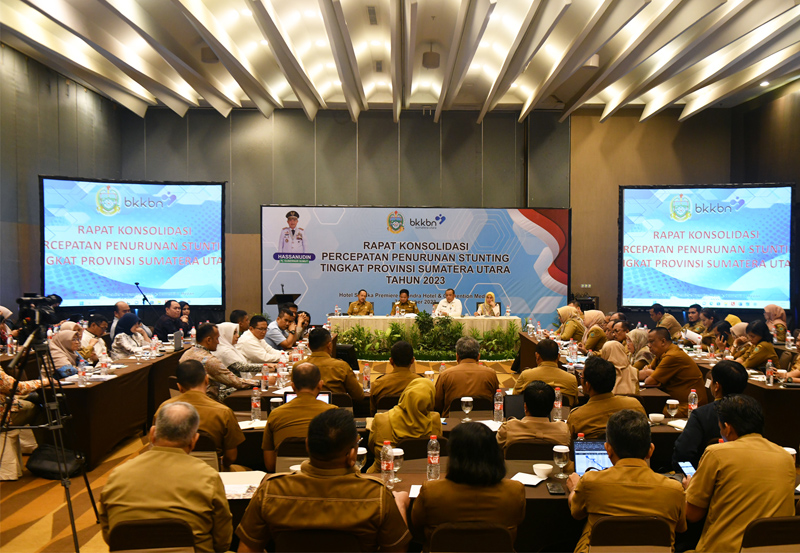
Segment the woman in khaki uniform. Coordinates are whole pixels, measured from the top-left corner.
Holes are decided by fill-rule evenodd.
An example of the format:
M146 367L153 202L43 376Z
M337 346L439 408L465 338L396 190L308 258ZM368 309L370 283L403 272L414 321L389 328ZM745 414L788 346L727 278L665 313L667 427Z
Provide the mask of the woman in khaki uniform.
M557 308L557 311L561 325L559 332L561 340L567 341L571 339L580 342L585 332L585 326L577 311L573 307L567 306Z
M590 351L599 352L607 340L606 332L603 328L605 321L605 315L602 311L596 310L588 310L584 312L584 326L586 330L582 341L579 345L579 350L583 353Z
M628 352L630 353L631 363L638 371L644 368L651 363L655 356L650 351L648 344L648 334L646 330L642 329L635 329L628 333L626 340Z
M760 369L766 365L767 361L771 360L776 367L779 359L772 342L772 336L766 323L759 320L748 323L746 332L748 340L753 347L742 357L735 360L741 363L747 369Z
M716 323L712 329L714 336L714 345L716 350L719 354L723 354L726 349L732 351L734 340L731 330L731 326L729 322L725 320Z
M493 292L487 292L484 303L480 304L477 311L475 312L475 316L500 316L500 306L496 303L495 296Z
M380 454L384 441L390 441L394 446L403 438L427 438L433 435L441 436L443 431L439 412L433 411L435 392L434 384L426 378L419 378L410 382L401 395L398 404L387 412L376 414L372 424L368 443L368 447L372 448L375 454L375 463L366 471L370 473L380 472Z
M732 326L731 331L733 338L733 344L731 349L731 353L734 359L737 359L744 356L745 353L751 348L751 344L747 341L746 333L747 323L741 322Z
M786 341L787 327L786 315L784 309L774 304L769 304L764 309L764 314L766 323L770 331L775 333L774 335L779 343L783 343Z
M700 314L700 321L706 329L706 331L702 333L702 351L708 351L708 346L714 343L715 336L713 331L713 327L719 320L716 311L709 308L704 308Z

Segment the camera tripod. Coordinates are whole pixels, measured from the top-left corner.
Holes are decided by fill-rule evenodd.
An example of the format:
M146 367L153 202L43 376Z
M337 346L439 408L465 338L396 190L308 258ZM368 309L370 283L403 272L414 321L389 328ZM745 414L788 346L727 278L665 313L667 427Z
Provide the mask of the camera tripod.
M20 348L5 372L15 379L11 390L7 397L0 420L0 434L13 430L38 428L50 431L53 438L61 484L64 489L72 532L75 551L79 553L79 544L70 491L71 480L66 446L64 440L64 422L71 419L60 382L54 377L55 369L43 327L37 325ZM47 422L34 426L11 426L11 409L18 387L20 369L17 368L23 358L27 361L30 350L34 352L37 363L39 377L43 384L41 388L41 402ZM81 453L75 451L75 460L79 466L92 504L97 522L99 523L99 516L86 471L85 459ZM3 440L3 448L5 448L7 440ZM46 378L49 383L43 385ZM74 428L72 432L74 438Z

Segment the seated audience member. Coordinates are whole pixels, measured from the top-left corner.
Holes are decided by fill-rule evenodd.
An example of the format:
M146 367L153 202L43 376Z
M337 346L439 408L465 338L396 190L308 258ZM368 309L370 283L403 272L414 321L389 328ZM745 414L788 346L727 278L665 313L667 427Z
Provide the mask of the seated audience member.
M281 306L277 319L268 325L267 332L264 341L271 347L277 350L284 350L293 348L298 340L301 339L307 324L307 318L303 315L298 315L298 321L295 325L295 315L287 306Z
M682 326L682 330L688 330L702 335L707 330L700 320L700 314L703 308L698 304L691 304L687 311L687 323Z
M237 376L241 376L241 372L258 372L262 370L263 364L250 363L236 346L239 336L239 327L237 323L225 322L217 325L220 334L217 348L212 354L221 361L224 366Z
M185 301L178 301L181 308L181 320L185 322L190 329L196 325L191 319L191 307L189 303Z
M641 404L636 398L620 396L615 396L612 391L616 381L616 372L613 364L597 356L592 356L587 359L583 374L583 392L590 397L587 403L571 410L567 422L570 434L574 438L579 433L583 433L586 439L598 439L604 436L609 417L615 413L627 409L646 414Z
M496 438L498 443L504 451L512 444L518 442L570 445L570 435L566 423L562 421L556 422L550 422L550 416L555 400L555 392L551 386L540 380L534 380L527 385L523 392L525 416L520 420L511 417L501 425L497 432Z
M266 363L276 363L281 359L280 351L270 346L264 339L267 333L268 328L268 324L265 317L256 315L249 319L249 329L243 334L241 334L236 347L249 362L261 364Z
M480 352L480 344L472 337L461 337L456 344L456 366L440 373L435 385L436 393L435 410L445 416L449 415L451 401L465 396L491 398L499 387L497 376L494 370L479 364Z
M166 401L160 406L159 411L167 405L177 402L185 402L196 408L200 418L199 429L209 434L215 445L218 457L222 457L222 465L227 469L235 462L238 453L237 448L245 439L232 409L208 397L206 392L209 386L209 379L205 369L199 361L193 359L178 364L176 371L176 376L181 394Z
M482 424L475 422L466 422L455 427L448 438L449 456L447 474L443 479L424 482L412 508L411 517L411 528L416 538L424 542L423 551L430 551L430 540L433 533L440 525L448 523L473 523L496 524L509 530L512 542L516 540L517 528L524 520L526 504L524 485L516 481L505 479L506 468L502 452L492 431Z
M651 306L649 313L651 320L657 323L656 328L666 328L671 338L675 340L680 339L681 335L681 326L677 320L670 314L665 312L664 307L660 304L656 303Z
M572 473L567 480L568 502L572 516L578 520L589 517L574 552L581 553L588 551L592 528L599 518L606 516L659 516L666 520L670 526L671 540L674 545L675 532L686 532L685 496L682 487L678 482L651 470L647 462L654 450L647 416L640 412L631 410L621 410L609 418L606 428L607 437L605 447L613 466L603 471L588 471L581 477L576 473Z
M319 368L323 382L323 390L329 391L334 394L348 394L354 401L361 401L364 397L364 392L362 386L348 363L342 360L333 357L333 344L330 332L323 328L315 328L309 335L308 346L313 353L296 364L308 362L314 364Z
M309 424L315 416L325 411L337 408L317 399L323 385L319 369L313 363L303 362L296 366L292 372L292 385L297 397L288 403L273 410L269 415L263 435L262 444L265 465L268 472L275 472L277 456L277 449L286 438L295 437L306 437Z
M307 447L310 459L302 463L300 471L270 475L264 478L252 498L236 531L240 541L239 552L262 552L279 532L310 529L339 531L356 537L361 544L360 551L406 551L411 538L405 519L409 503L407 492L390 492L379 478L360 474L355 468L359 438L352 412L341 409L333 409L316 415L308 426Z
M622 344L626 347L627 334L633 329L628 321L616 321L611 328L611 332L608 339L616 341Z
M500 309L499 305L495 302L495 296L493 292L487 292L485 296L485 301L479 305L477 311L475 312L475 316L500 316Z
M707 445L717 442L720 437L719 427L715 401L697 408L689 418L683 431L676 440L673 452L673 465L675 470L679 470L678 462L688 461L696 468ZM735 361L723 360L713 366L710 373L711 379L710 389L716 401L731 394L741 394L747 385L748 377L747 373L743 366Z
M38 405L28 400L27 396L43 386L49 386L49 379L45 377L41 380L34 380L18 381L17 389L14 396L10 411L9 425L18 426L28 425L36 419L41 409ZM16 379L9 375L0 366L0 407L0 415L6 405L14 383ZM4 441L4 436L0 438L0 442Z
M374 315L374 307L372 303L366 300L368 294L366 290L360 289L357 295L357 300L349 304L347 314L350 316L365 316Z
M396 446L399 441L406 438L428 438L432 435L442 436L442 427L440 413L433 411L435 392L433 383L429 379L421 378L409 383L403 392L397 405L387 412L375 414L369 436L368 446L375 454L375 462L367 471L371 473L380 472L380 455L384 441L389 441Z
M239 327L239 336L242 336L249 328L250 317L245 310L232 310L230 317L230 322L237 324Z
M521 394L531 381L540 380L554 388L559 387L563 398L568 401L570 406L575 406L578 402L578 390L577 380L575 376L560 368L557 363L559 352L558 344L554 341L547 339L543 339L538 343L535 358L537 363L536 367L523 370L518 379L514 388L514 394Z
M605 316L603 312L598 310L588 310L584 312L584 326L586 330L578 346L581 353L592 351L596 352L600 350L607 339L606 332L604 328L605 322Z
M143 347L150 344L150 339L147 335L138 317L132 313L127 313L117 322L116 333L112 344L111 353L111 358L115 360L127 357L133 356L138 348Z
M620 343L616 341L610 341L605 343L600 352L600 357L605 360L610 362L614 365L616 373L616 380L612 393L619 395L630 395L639 393L639 386L638 371L634 366L630 364L628 356L624 346Z
M393 302L389 316L395 315L398 310L405 310L405 314L418 314L419 310L415 301L409 300L409 291L406 289L401 289L399 293L399 301Z
M447 315L453 317L461 317L463 312L461 301L455 297L454 289L450 288L446 290L445 298L440 301L435 310L435 315L439 316L443 316Z
M627 321L627 318L625 314L620 312L610 312L607 317L606 326L605 328L608 339L614 339L613 334L613 330L616 323L620 321Z
M116 328L117 324L122 317L123 316L131 312L129 305L125 301L120 301L115 304L114 309L114 318L109 329L109 333L112 340L116 337Z
M85 347L82 345L84 332L84 328L79 324L75 322L67 320L68 321L62 321L58 327L59 331L75 331L79 344L78 349L74 351L78 354L78 361L83 360L88 363L92 362L91 357L94 353L92 348ZM98 359L94 359L95 362Z
M746 331L748 323L741 322L733 325L731 328L731 332L733 336L733 344L731 349L731 353L734 359L738 359L748 353L752 348L752 344L748 341Z
M679 402L678 417L688 417L688 396L692 389L696 390L698 397L698 405L703 405L707 403L707 394L705 390L705 383L701 372L694 360L678 346L672 342L668 330L658 327L649 331L648 342L650 350L656 357L648 367L639 372L639 378L644 380L645 384L651 386L658 386Z
M80 339L78 333L73 330L59 330L52 338L49 342L49 349L55 369L54 375L58 380L78 373L76 368L82 359L79 352L80 346Z
M410 382L423 377L412 370L415 362L413 347L407 341L398 341L391 348L389 363L392 367L392 372L379 376L372 385L370 400L370 409L373 415L377 410L377 403L384 396L400 396Z
M557 332L560 336L560 340L575 340L577 343L581 341L586 330L583 321L577 311L573 308L569 306L565 306L557 309L558 318L561 325Z
M787 374L788 378L796 379L800 378L800 355L796 355L794 363L790 368L789 372Z
M154 327L154 334L163 342L168 342L168 335L175 334L178 330L182 330L184 337L188 336L191 329L188 323L188 315L183 315L181 306L179 302L175 300L167 300L165 303L165 313L159 318Z
M218 473L205 462L190 455L198 438L200 418L195 408L188 403L178 402L162 406L149 433L152 448L113 469L102 491L98 507L103 539L108 543L110 530L118 523L131 520L172 518L185 521L191 526L195 541L195 550L205 552L227 551L232 539L232 518L222 481Z
M710 308L706 308L700 311L700 321L706 330L702 334L702 349L707 352L708 346L714 342L714 334L712 330L715 324L720 320L715 310Z
M648 331L643 329L634 329L627 333L626 338L626 345L631 357L631 363L636 369L640 371L649 365L653 361L654 357L648 345L649 339Z
M3 306L0 306L0 345L6 344L9 337L16 337L17 334L10 323L11 323L10 318L13 314L11 310Z
M766 323L762 321L759 320L748 323L746 330L746 336L752 347L742 355L737 361L743 364L746 369L761 369L766 366L767 361L772 361L773 365L777 368L779 358L773 344L772 336Z
M714 335L714 341L712 342L715 347L717 353L724 354L726 349L730 350L733 345L734 338L731 329L731 324L727 321L723 320L718 322L713 326L712 331Z
M203 365L210 380L206 393L214 400L223 401L233 390L252 388L261 384L256 380L242 379L234 374L217 358L212 353L216 351L219 341L219 332L215 324L209 323L204 323L196 330L196 342L194 346L185 351L181 357L180 362L192 360L197 360Z
M689 522L697 522L705 518L702 534L696 548L696 552L739 552L745 527L756 519L767 517L787 517L795 515L794 494L796 474L794 460L783 448L763 438L764 415L760 405L756 399L746 395L730 395L715 402L721 436L726 442L708 446L700 461L694 476L683 480L686 491L686 517Z
M574 301L570 301L567 305L573 308L577 312L581 319L585 318L584 317L584 313L581 306L580 302L576 300L572 300Z
M82 350L89 354L83 356L96 363L101 356L107 354L107 348L102 336L105 334L108 327L108 322L106 318L100 315L91 315L89 318L87 328L81 339Z
M783 343L786 341L787 329L787 324L786 315L784 309L774 304L769 304L764 309L764 315L765 321L771 333L772 333L779 343Z

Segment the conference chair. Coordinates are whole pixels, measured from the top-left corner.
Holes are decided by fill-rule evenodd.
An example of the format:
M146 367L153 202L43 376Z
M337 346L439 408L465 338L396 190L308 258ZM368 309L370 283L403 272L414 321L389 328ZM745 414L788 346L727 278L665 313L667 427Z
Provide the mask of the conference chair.
M347 394L336 393L332 394L331 401L332 404L337 406L337 407L346 409L353 413L353 401L351 397Z
M551 461L553 458L553 447L558 444L524 441L516 441L508 445L505 450L505 459L510 460L544 460Z
M290 552L303 553L313 553L322 551L338 553L343 552L359 552L363 551L360 543L356 536L348 532L320 529L300 529L277 533L274 540L276 553Z
M282 457L301 457L308 458L308 453L306 447L306 439L303 437L290 437L283 440L277 448L277 456Z
M608 516L599 518L592 528L589 547L589 553L672 553L672 533L668 522L663 518L656 516Z
M215 470L220 471L219 456L214 441L210 434L203 430L198 430L199 436L191 455L205 462Z
M433 532L430 539L430 553L479 552L514 552L511 535L507 528L498 525L477 523L445 523L437 527Z
M800 553L800 517L777 517L757 519L749 523L745 530L740 551L744 553Z
M117 523L110 529L108 543L110 552L121 551L156 550L172 553L194 553L194 538L192 530L189 524L183 520L167 518L165 519L146 519L122 521Z
M385 411L391 409L398 404L400 396L383 396L378 400L376 405L377 411Z
M427 448L430 437L422 438L403 438L393 447L403 449L404 453L404 460L427 459ZM440 445L440 456L444 457L448 456L448 439L441 436L437 436L437 440Z
M177 377L173 376L168 376L168 383L170 398L175 397L181 394L180 389L179 391Z
M492 398L473 396L473 406L472 411L492 411L494 407ZM451 401L450 408L450 412L461 412L461 398L456 398Z

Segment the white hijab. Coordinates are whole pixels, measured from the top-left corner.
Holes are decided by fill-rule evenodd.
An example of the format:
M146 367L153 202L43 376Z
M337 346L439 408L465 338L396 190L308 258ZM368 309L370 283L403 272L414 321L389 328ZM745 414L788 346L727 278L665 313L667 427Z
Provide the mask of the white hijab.
M239 328L238 323L224 322L217 325L220 334L217 349L212 354L221 361L226 368L236 363L247 363L246 359L238 349L232 344L234 335Z
M614 394L638 394L638 371L629 362L627 353L624 346L619 342L612 340L605 343L600 352L602 358L610 362L615 366L616 374L616 381L613 390Z

